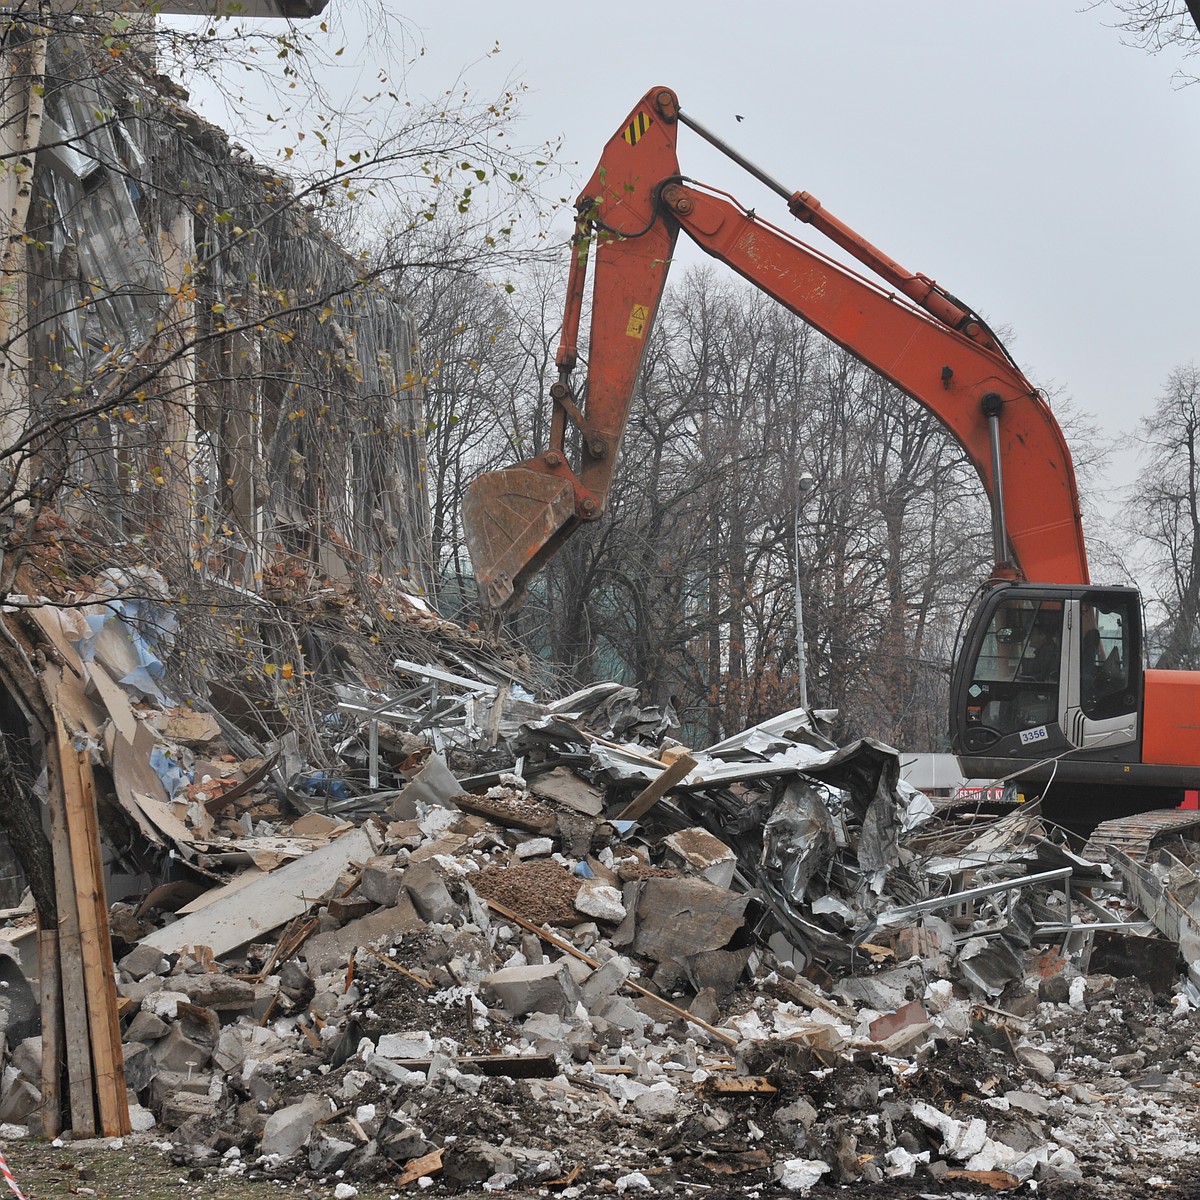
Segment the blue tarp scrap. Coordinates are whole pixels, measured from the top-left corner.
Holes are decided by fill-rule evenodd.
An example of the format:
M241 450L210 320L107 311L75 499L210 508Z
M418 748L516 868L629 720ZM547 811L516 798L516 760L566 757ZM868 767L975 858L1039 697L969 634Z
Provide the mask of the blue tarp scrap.
M150 764L158 776L169 796L173 797L177 791L193 781L194 772L184 766L169 748L159 745L150 754Z
M173 610L156 600L145 598L117 598L106 601L95 611L84 615L91 634L76 644L81 660L86 663L93 661L97 643L103 631L110 621L118 621L128 643L137 656L138 665L119 679L118 683L144 698L169 706L176 702L159 686L165 674L165 666L159 651L165 652L172 646L178 627L178 619Z

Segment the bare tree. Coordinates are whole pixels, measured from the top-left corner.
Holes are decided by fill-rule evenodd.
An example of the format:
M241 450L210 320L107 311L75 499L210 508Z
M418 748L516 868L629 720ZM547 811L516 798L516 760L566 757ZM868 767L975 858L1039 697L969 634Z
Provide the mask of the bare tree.
M665 296L640 378L606 519L569 541L546 569L545 647L579 682L612 675L643 684L655 699L673 698L696 737L715 738L797 703L796 588L799 566L813 701L842 710L842 731L902 740L911 748L935 748L942 735L946 670L959 613L987 561L987 509L961 449L935 421L856 361L749 286L698 269L684 274ZM798 481L806 474L817 482L804 504Z
M1119 14L1116 25L1130 45L1154 54L1169 50L1181 51L1185 58L1190 59L1200 52L1200 0L1098 0L1089 7L1096 9L1113 9ZM1194 71L1182 67L1176 76L1181 83L1189 84L1197 81Z
M264 166L186 106L184 89L160 70L173 52L197 67L256 43L222 20L186 34L110 11L39 4L6 9L0 27L0 209L6 223L0 266L0 592L37 606L137 600L169 612L176 632L153 649L250 735L297 731L312 762L328 753L320 733L346 679L386 686L397 649L422 642L394 616L402 596L430 589L435 579L427 501L425 375L410 310L389 283L418 270L454 272L512 255L511 232L534 187L528 160L502 137L513 114L513 96L482 99L457 93L428 105L409 100L397 80L356 119L316 103L275 166ZM301 97L317 60L301 30L266 37ZM10 761L18 761L26 730L15 719L2 725ZM425 234L450 212L457 236L438 243Z
M1157 666L1166 669L1196 669L1200 664L1200 372L1193 363L1173 369L1152 414L1140 424L1144 466L1133 489L1132 504L1140 519L1136 531L1153 549L1148 571L1155 584L1161 619L1156 622Z

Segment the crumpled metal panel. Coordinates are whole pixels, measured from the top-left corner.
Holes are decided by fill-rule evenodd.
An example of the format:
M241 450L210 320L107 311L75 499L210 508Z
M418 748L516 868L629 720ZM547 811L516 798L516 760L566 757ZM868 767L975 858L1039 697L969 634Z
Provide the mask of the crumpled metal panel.
M826 790L804 779L794 779L789 784L763 827L763 849L759 873L769 872L777 876L782 894L788 903L799 904L804 901L809 884L818 873L827 868L837 845L833 819L826 801Z

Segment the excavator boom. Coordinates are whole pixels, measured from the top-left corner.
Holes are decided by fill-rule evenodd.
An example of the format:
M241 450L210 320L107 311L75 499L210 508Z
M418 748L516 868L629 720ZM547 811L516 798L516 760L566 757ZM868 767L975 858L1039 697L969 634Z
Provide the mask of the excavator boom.
M482 475L469 488L463 512L468 548L481 592L494 608L518 602L531 577L579 525L598 519L604 511L632 398L663 291L679 231L881 374L939 418L965 449L993 503L998 577L1085 584L1089 574L1070 450L1049 407L973 312L927 277L909 272L831 214L808 192L789 193L683 114L671 89L655 87L642 98L606 145L599 164L577 201L578 222L568 284L549 448L508 469ZM731 197L684 178L675 148L680 121L699 130L786 199L788 210L870 268L875 280L847 268L745 208ZM572 381L589 259L593 270L587 389L573 390ZM1004 490L1003 476L1022 485Z
M476 578L494 608L517 602L532 575L576 528L599 517L606 505L622 436L679 231L880 374L938 418L967 454L992 503L995 563L957 650L950 683L950 742L967 777L1004 778L1016 769L1024 785L1041 788L1045 814L1081 830L1113 817L1175 803L1200 780L1200 675L1144 669L1141 600L1134 588L1091 585L1074 470L1065 438L1049 407L977 314L927 276L910 272L837 218L807 192L790 192L680 110L674 92L655 87L643 97L614 135L581 196L557 366L550 444L545 451L507 470L484 474L468 490L464 518ZM846 267L726 195L682 175L675 142L681 123L696 131L781 197L791 215L828 239L868 273ZM587 385L576 392L572 382L589 261L593 270Z

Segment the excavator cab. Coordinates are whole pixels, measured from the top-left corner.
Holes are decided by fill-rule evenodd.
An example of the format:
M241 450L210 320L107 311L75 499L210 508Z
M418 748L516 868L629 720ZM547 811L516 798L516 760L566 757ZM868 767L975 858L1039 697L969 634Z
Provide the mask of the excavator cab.
M1025 776L1086 780L1097 765L1140 761L1140 714L1143 688L1141 602L1135 589L1003 583L984 591L957 654L951 685L951 743L967 775L1000 779L1023 767Z

